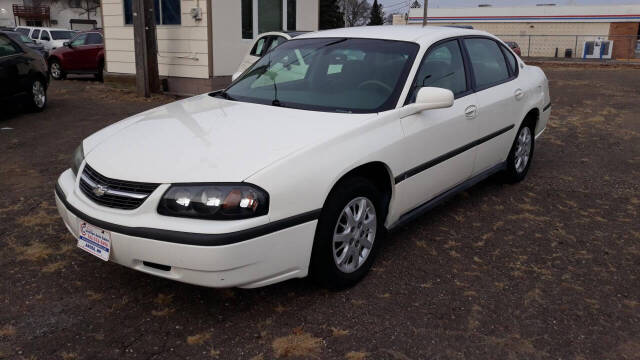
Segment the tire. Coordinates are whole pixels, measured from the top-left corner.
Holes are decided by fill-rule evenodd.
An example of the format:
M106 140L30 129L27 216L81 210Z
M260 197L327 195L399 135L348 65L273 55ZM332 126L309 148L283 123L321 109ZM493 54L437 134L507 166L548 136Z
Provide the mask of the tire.
M361 177L353 177L342 180L330 194L324 206L317 225L311 259L310 272L311 277L325 287L336 290L347 288L353 286L367 274L374 260L385 234L383 223L386 216L386 206L382 199L386 198L375 185L365 178ZM357 216L350 217L353 221L348 220L347 207ZM336 236L335 244L333 235L343 233L347 236ZM357 260L352 251L357 251L358 255ZM365 247L370 241L370 248ZM338 241L341 237L345 241ZM360 213L363 208L367 210Z
M100 82L103 82L104 80L103 76L104 70L104 62L102 61L100 61L98 65L97 71L95 75L95 79Z
M56 80L62 80L66 78L66 74L62 68L62 67L59 60L55 59L51 59L49 62L49 72L52 78Z
M507 168L505 172L505 182L514 183L522 181L526 176L533 159L535 145L534 124L531 122L525 120L519 129L513 143L507 159Z
M42 111L46 106L47 102L46 85L44 81L39 78L35 78L31 83L28 104L31 110L38 112Z

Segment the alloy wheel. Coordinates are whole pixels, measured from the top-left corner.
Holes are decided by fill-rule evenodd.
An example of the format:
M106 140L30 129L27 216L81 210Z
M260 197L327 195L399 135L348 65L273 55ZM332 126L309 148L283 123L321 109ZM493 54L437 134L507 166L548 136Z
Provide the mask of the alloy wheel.
M41 108L44 106L46 99L46 95L44 87L40 81L39 80L35 80L32 86L32 90L33 102L36 107Z
M350 273L359 269L364 263L371 252L376 235L377 224L377 220L375 208L372 202L366 197L359 197L352 200L345 206L340 215L334 231L332 246L333 248L333 258L339 270L345 273Z
M59 79L61 75L61 71L60 64L56 62L53 62L51 65L51 74L55 79Z
M515 170L519 173L524 171L529 161L531 150L532 137L530 128L526 126L521 128L517 138L515 157Z

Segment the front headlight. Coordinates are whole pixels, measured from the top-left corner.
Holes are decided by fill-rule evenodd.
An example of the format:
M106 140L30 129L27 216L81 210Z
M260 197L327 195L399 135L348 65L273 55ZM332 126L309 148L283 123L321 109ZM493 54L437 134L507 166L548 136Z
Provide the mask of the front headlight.
M254 185L246 183L231 184L227 183L193 184L173 185L165 192L158 206L158 213L169 216L195 218L215 220L236 220L266 215L268 211L268 195L266 191Z
M77 177L79 169L84 159L84 152L82 144L82 142L75 150L73 154L71 164L71 168L74 173Z

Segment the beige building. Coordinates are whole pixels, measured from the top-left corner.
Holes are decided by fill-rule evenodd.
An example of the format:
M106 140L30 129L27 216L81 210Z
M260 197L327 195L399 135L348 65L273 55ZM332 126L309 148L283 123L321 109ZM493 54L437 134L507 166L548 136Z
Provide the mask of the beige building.
M518 43L524 56L555 56L564 57L568 49L573 57L589 57L589 51L593 52L592 45L605 42L601 49L613 58L630 58L635 56L634 52L640 32L640 5L609 5L607 6L559 6L493 7L489 6L473 8L429 8L428 17L428 25L458 25L469 26L492 33L507 41L514 41ZM397 24L422 25L423 8L411 8L407 14L394 16L393 23ZM597 50L594 57L601 55Z
M270 31L318 30L319 16L319 0L156 0L156 14L159 72L162 78L166 76L170 92L189 94L205 92L227 83L258 34ZM110 74L135 74L135 57L131 6L133 0L102 0L106 55L106 71Z

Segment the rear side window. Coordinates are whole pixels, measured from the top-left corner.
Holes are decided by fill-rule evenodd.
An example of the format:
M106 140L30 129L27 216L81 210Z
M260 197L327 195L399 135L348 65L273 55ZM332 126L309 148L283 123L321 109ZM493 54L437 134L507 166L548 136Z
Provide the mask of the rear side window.
M417 74L412 87L412 92L409 96L409 102L414 102L418 90L422 87L438 87L451 90L456 95L463 93L467 90L467 84L462 54L457 40L453 40L438 45L432 49L424 59Z
M41 38L40 38L41 40L50 41L51 39L49 33L45 30L43 30L41 34Z
M34 29L31 35L32 40L33 39L37 39L39 38L40 30L38 29Z
M264 52L265 52L268 38L270 37L266 36L263 36L265 37L260 38L255 44L250 53L251 55L261 57Z
M507 60L508 65L512 75L515 76L517 73L517 62L515 57L512 52L507 49L506 47L502 46L500 46Z
M103 43L102 37L100 34L96 33L89 33L87 36L86 40L86 44L89 45L99 45Z
M493 40L482 38L471 38L464 40L469 56L475 79L476 87L480 89L489 87L498 83L506 80L510 77L505 58L497 43Z
M30 29L26 28L19 28L15 31L17 31L27 36L29 35Z

